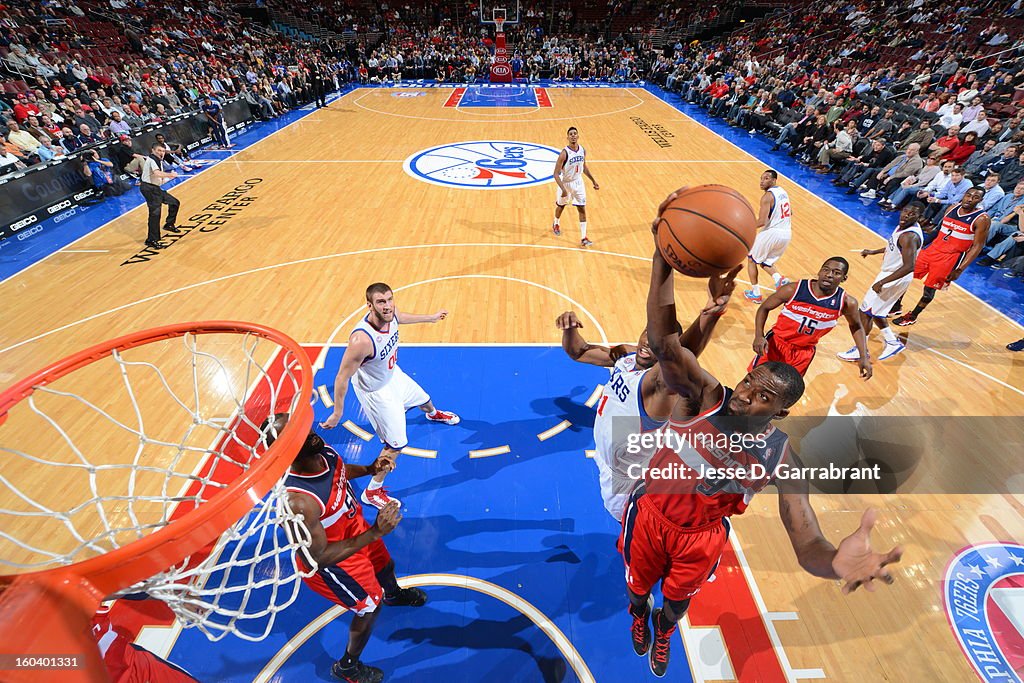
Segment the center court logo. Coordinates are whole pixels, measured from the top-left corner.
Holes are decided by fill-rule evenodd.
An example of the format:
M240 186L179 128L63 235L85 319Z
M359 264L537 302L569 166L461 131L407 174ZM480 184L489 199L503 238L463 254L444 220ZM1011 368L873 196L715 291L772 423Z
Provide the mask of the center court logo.
M544 184L553 180L553 172L560 150L538 144L512 141L473 141L442 145L418 152L407 159L404 164L405 172L422 181L442 186L472 189L503 189Z
M947 568L943 589L943 595L947 616L961 647L975 670L984 681L1021 682L1019 674L1024 663L1024 549L1021 544L996 542L971 546L960 551Z

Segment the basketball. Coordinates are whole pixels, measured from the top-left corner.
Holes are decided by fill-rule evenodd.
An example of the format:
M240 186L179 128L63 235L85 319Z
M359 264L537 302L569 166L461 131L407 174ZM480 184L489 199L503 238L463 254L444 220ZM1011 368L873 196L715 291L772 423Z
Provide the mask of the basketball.
M692 277L704 278L730 270L742 262L749 252L756 234L757 216L749 202L737 190L721 185L710 184L691 188L681 193L663 212L658 225L658 244L661 254L675 270Z

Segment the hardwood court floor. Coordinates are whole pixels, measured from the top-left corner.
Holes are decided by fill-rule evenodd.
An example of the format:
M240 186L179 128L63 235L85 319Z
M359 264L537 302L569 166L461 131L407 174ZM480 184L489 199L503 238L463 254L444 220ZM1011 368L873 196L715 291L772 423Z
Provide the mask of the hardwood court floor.
M390 89L361 89L353 92L172 190L182 203L181 224L197 226L170 248L146 260L135 256L146 232L144 205L0 285L4 324L0 334L0 386L78 348L130 331L185 320L224 319L251 320L277 327L303 342L345 341L335 326L362 305L362 290L374 280L395 286L399 310L425 312L444 307L452 313L443 325L410 327L403 339L425 343L558 343L554 319L564 309L580 311L590 341L631 341L642 329L652 241L648 225L658 201L677 186L719 182L740 189L755 206L762 163L641 89L550 90L553 108L464 110L443 107L448 89L424 90L423 96L399 97ZM927 494L866 498L815 496L823 530L834 540L856 527L860 509L872 502L884 511L874 537L880 546L900 542L907 550L894 587L844 598L839 589L798 572L770 495L756 500L737 524L749 564L769 612L798 612L799 619L775 624L793 669L821 667L832 681L971 680L972 673L945 620L940 587L944 569L956 550L970 543L1024 538L1020 495L943 494L934 489ZM851 346L843 325L822 342L795 415L987 416L1024 414L1024 363L1002 349L1022 328L958 287L942 293L910 333L908 352L875 368L875 377L866 383L834 354ZM561 239L550 234L553 183L517 189L477 191L432 185L403 172L403 161L420 150L442 144L476 140L512 140L562 147L567 126L577 126L601 190L588 189L592 249L580 250L574 210L565 211ZM850 250L880 246L884 240L783 176L794 209L794 240L781 265L789 277L811 275L830 254L846 255L854 265L846 288L859 299L877 272L878 260L863 261ZM740 380L749 361L754 308L738 295L701 362L727 384ZM935 461L1013 459L996 427L975 419L966 423L959 443L926 455ZM688 321L704 301L704 283L680 278L677 288L680 316ZM644 130L661 125L672 146L660 147ZM921 286L916 282L907 298L915 301Z

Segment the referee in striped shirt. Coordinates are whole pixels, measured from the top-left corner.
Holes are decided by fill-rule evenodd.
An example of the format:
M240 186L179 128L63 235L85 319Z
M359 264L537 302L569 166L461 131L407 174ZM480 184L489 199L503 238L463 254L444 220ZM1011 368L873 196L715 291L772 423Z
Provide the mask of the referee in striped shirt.
M164 160L167 150L163 144L156 144L151 147L151 154L145 158L142 166L140 190L148 205L148 234L145 245L154 249L162 249L169 245L160 241L160 224L162 205L166 203L169 207L164 229L175 234L181 230L174 225L181 203L160 186L167 181L178 176L176 172L165 170L166 166Z

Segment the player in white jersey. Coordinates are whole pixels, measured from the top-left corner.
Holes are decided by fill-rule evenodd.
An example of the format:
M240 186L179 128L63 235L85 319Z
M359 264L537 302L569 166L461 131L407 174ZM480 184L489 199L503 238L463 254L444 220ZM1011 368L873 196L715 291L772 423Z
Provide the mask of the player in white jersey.
M560 218L565 207L571 202L578 210L581 234L581 247L589 246L592 242L587 235L586 192L582 177L585 174L591 181L595 190L599 190L599 185L592 175L586 162L585 149L578 143L579 133L575 127L570 127L567 132L567 145L560 153L555 165L554 178L557 185L555 212L552 227L553 233L557 236L561 235Z
M885 341L885 347L878 360L885 360L905 350L905 344L898 339L886 319L895 304L905 293L912 282L917 258L923 244L923 234L919 221L923 215L922 205L912 202L901 211L898 228L890 237L886 247L879 249L863 249L860 256L865 257L884 253L881 270L868 292L864 295L860 309L862 325L867 336L876 321ZM838 354L839 359L855 362L861 358L858 349L854 348Z
M363 409L385 447L382 453L394 458L407 446L406 411L415 406L422 410L428 420L454 425L461 421L458 415L436 409L427 393L398 366L399 324L435 323L445 319L449 313L443 309L433 314L399 313L395 307L392 289L384 283L376 283L369 286L366 292L368 312L351 333L334 386L334 408L332 414L320 426L331 430L341 421L348 387L350 380ZM380 509L393 500L382 485L388 471L377 473L363 491L361 500Z
M770 169L763 172L760 179L760 188L765 191L760 202L758 220L758 226L761 230L756 237L748 257L748 272L753 288L744 291L744 296L751 301L759 304L763 301L758 283L758 267L764 268L773 279L776 289L790 282L775 269L775 264L784 253L791 240L791 207L788 193L777 185L778 173Z
M619 522L640 470L648 464L654 449L646 446L636 436L657 429L665 423L676 397L662 380L659 368L648 344L646 332L642 333L636 346L624 345L608 348L587 343L577 330L583 327L574 312L565 312L556 319L556 326L563 331L562 347L570 358L579 362L611 368L611 375L597 404L594 430L601 495L606 510ZM734 287L734 278L740 267L730 273L710 280L708 304L681 337L681 343L698 357L708 341L719 318L724 312Z

